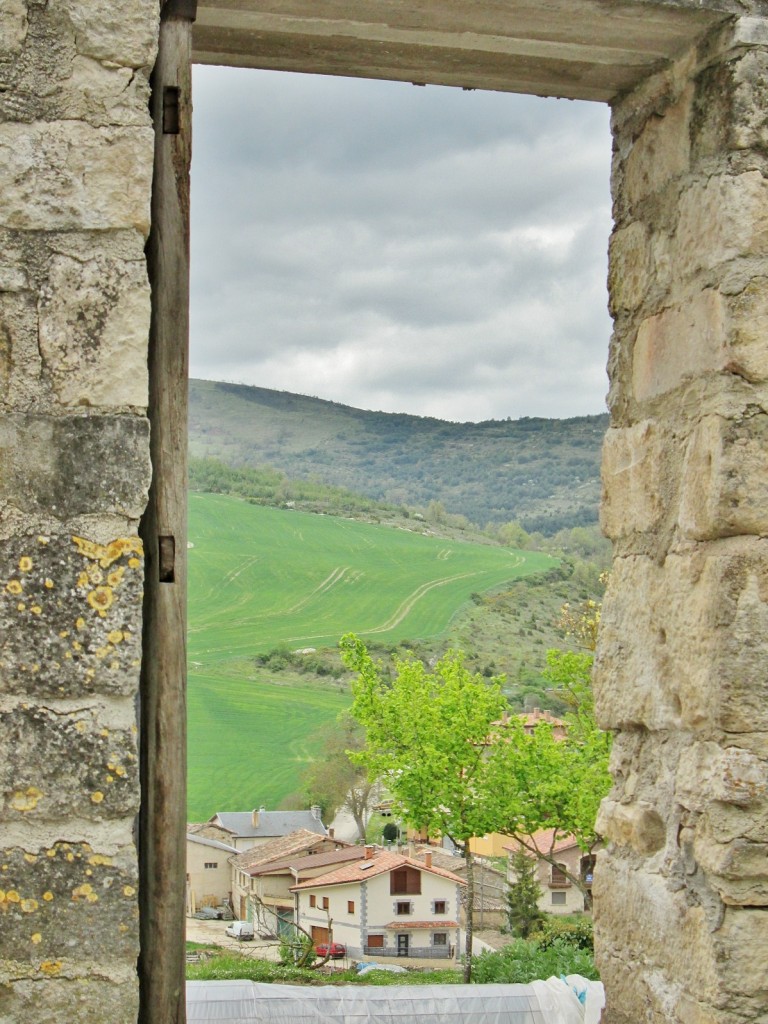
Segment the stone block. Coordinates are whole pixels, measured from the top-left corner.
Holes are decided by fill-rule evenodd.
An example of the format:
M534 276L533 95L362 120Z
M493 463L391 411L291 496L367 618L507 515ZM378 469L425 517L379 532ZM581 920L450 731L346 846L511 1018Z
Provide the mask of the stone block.
M712 741L694 743L682 751L678 767L675 790L676 799L686 808L703 813L712 802L730 804L740 807L748 807L768 798L768 766L765 761L750 751L734 746L723 747Z
M1 1022L43 1021L50 1024L136 1024L139 1014L139 988L134 965L132 978L125 973L121 977L117 963L102 954L90 975L83 971L78 977L67 977L68 971L62 971L61 961L37 960L25 977L16 963L0 966L4 982L0 987L0 1018Z
M707 826L708 814L704 824L697 829L694 845L694 852L697 862L707 874L709 882L717 891L724 904L733 906L768 907L768 844L755 842L744 839L735 839L726 843L720 843Z
M0 124L0 194L4 195L0 215L0 227L34 231L133 228L145 237L148 233L154 138L150 127L96 128L83 123L58 121L42 124Z
M85 261L59 255L53 259L49 268L49 277L41 297L39 315L39 347L45 373L51 377L54 394L63 405L96 406L102 408L126 406L146 407L148 398L147 348L150 313L149 285L144 261L120 262L101 256Z
M99 545L79 538L31 536L0 543L0 693L23 694L34 700L91 697L95 694L133 696L137 690L141 653L141 627L143 580L143 558L141 542L135 537L115 539L110 545Z
M714 539L718 537L753 534L765 536L768 532L768 415L754 414L736 422L717 416L707 416L695 427L688 444L682 472L679 524L684 535L697 540Z
M640 136L636 139L627 157L624 172L624 189L626 197L633 206L667 186L670 181L686 173L689 167L690 156L689 123L694 86L688 85L674 104L667 107L661 115L655 114L648 119Z
M662 565L640 555L616 560L604 603L593 679L599 720L605 729L644 726L650 729L724 730L730 732L758 733L768 730L768 680L763 669L768 647L768 546L762 540L735 539L668 556Z
M758 277L751 280L738 294L728 297L729 318L727 370L740 376L751 382L762 383L768 380L768 278Z
M155 58L159 17L159 6L151 0L132 0L131 4L116 6L108 0L63 0L60 6L66 13L74 31L78 53L103 61L126 67L140 68L153 65Z
M135 958L137 954L137 879L135 850L131 847L109 854L96 850L86 842L57 842L34 853L18 848L3 849L0 873L0 911L4 925L0 931L0 961L57 962L59 975L68 961L99 960L106 955L110 958Z
M675 450L676 440L652 421L646 420L631 427L619 429L609 429L604 440L602 456L603 497L600 510L601 528L611 540L649 531L658 526L673 503L676 487L676 469L682 455Z
M29 514L44 511L65 522L76 516L111 513L138 519L146 506L148 488L151 474L148 450L148 424L145 418L129 415L120 416L86 415L52 418L41 416L7 417L0 425L0 499Z
M136 751L136 726L119 722L94 707L73 709L27 704L0 711L0 746L5 751L13 751L13 757L0 764L0 817L5 823L25 821L77 818L87 820L98 820L131 817L138 809L138 761ZM122 718L132 711L133 702L126 702Z
M666 840L666 826L656 809L643 801L624 804L607 798L602 801L596 825L597 832L606 839L619 845L631 847L635 852L644 857L650 856L664 848Z
M25 41L28 27L27 16L27 4L22 0L4 0L0 10L0 62L9 62L20 54Z
M710 270L739 257L764 256L768 253L768 183L759 171L750 171L734 176L725 175L713 176L702 182L696 182L687 189L680 199L678 222L671 256L678 280L690 279L702 270Z
M651 250L647 228L642 223L636 222L625 227L615 230L610 240L609 249L609 291L611 312L615 314L620 311L633 311L639 307L650 286L651 260Z
M722 369L727 362L726 347L726 310L721 295L714 289L707 289L694 295L683 303L669 308L658 314L647 318L640 324L633 352L632 387L635 398L640 402L660 396L676 388L687 379Z

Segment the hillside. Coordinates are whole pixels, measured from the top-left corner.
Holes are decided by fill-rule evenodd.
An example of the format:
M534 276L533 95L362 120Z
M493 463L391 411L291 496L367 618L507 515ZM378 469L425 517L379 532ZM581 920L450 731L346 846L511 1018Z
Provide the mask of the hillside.
M478 423L453 423L425 417L364 411L320 399L235 384L196 380L190 382L190 451L193 456L217 458L232 466L274 466L292 478L319 478L324 483L344 487L376 501L422 509L437 501L450 513L463 515L477 525L519 520L526 530L551 535L561 528L596 523L600 489L599 472L600 449L607 424L607 415L560 420L532 418Z
M411 530L289 510L259 507L229 495L191 493L189 508L189 817L207 817L216 810L241 809L262 801L273 807L297 786L299 774L313 754L313 734L349 703L348 682L335 650L342 632L356 631L385 654L407 641L425 655L443 647L449 634L469 648L464 630L482 631L476 620L488 592L499 594L499 608L514 589L530 579L559 573L558 560L546 554L415 533ZM507 670L500 618L481 649L490 651L495 661L494 672ZM531 608L523 617L504 611L506 630L531 634ZM487 669L487 658L477 651L478 670ZM515 688L524 679L514 668Z

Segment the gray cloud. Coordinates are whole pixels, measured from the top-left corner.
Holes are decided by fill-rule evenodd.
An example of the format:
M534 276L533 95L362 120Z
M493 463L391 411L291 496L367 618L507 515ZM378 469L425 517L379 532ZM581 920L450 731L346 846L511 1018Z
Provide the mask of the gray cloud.
M609 322L605 290L607 240L610 229L608 111L598 105L388 83L197 67L193 78L195 100L192 237L192 371L195 375L301 392L358 406L462 420L525 415L573 415L603 411Z

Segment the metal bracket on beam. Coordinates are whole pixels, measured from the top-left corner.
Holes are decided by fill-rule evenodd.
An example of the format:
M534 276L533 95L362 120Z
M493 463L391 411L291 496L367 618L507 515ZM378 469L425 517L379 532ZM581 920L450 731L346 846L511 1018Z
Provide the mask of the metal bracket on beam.
M165 0L162 6L161 15L162 20L173 18L195 22L197 14L197 0Z

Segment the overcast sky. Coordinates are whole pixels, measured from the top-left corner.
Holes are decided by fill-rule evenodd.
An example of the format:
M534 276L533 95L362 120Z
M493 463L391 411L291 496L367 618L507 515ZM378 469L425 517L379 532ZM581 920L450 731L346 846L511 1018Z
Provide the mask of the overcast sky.
M363 408L434 416L457 421L527 416L572 416L604 411L609 320L606 307L606 248L610 230L608 109L601 105L405 84L195 66L194 73L191 347L191 375L298 392Z

